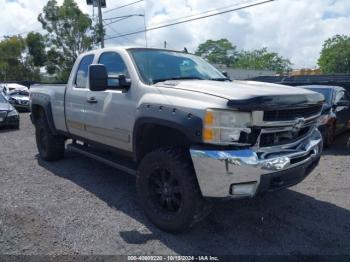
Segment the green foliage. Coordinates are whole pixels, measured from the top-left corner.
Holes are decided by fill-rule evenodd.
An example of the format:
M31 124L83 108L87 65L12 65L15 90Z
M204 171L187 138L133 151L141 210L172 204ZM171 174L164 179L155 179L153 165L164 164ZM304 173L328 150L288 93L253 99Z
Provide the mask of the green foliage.
M247 51L241 51L238 56L237 61L230 66L237 68L243 69L264 70L268 70L275 71L279 73L287 72L291 70L291 62L287 59L284 58L277 53L272 52L268 52L267 48L257 49L259 50Z
M236 48L229 40L225 39L221 39L216 41L212 40L208 40L204 43L200 44L195 54L202 57L207 60L211 63L218 64L230 65L233 61L235 57L237 54Z
M41 34L32 32L27 35L26 42L28 50L28 52L32 59L34 66L40 67L44 66L46 61L45 41L44 37Z
M20 36L14 36L12 37L7 37L2 41L0 43L0 81L10 81L30 79L31 80L40 80L39 70L33 66L31 58L26 54L26 41Z
M280 73L285 72L291 70L291 62L283 57L276 53L270 52L265 48L257 50L249 51L237 51L235 46L227 39L223 39L215 41L213 40L208 40L204 43L200 44L197 49L196 54L201 56L205 59L211 63L219 64L223 64L234 68L247 69L266 70L270 70L275 71Z
M318 61L318 65L319 65L322 72L326 74L339 73L350 73L350 37L343 35L337 35L333 37L326 40L323 46L320 57Z
M93 26L92 21L87 14L83 14L74 0L65 0L61 6L58 6L56 0L49 0L42 13L37 18L44 28L48 33L45 38L46 40L46 46L50 49L47 53L47 61L46 63L47 71L52 74L56 74L58 80L63 81L67 80L72 67L78 55L90 49L101 40L102 32L98 26Z

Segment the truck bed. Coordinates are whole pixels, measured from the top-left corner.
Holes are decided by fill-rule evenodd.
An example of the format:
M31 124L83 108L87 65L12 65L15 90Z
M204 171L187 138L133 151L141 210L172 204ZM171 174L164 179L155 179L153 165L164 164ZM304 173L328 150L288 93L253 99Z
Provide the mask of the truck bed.
M56 129L62 131L66 132L67 130L65 119L64 104L65 100L65 96L66 84L37 84L30 86L30 93L32 98L36 97L36 99L46 99L50 105L55 126Z

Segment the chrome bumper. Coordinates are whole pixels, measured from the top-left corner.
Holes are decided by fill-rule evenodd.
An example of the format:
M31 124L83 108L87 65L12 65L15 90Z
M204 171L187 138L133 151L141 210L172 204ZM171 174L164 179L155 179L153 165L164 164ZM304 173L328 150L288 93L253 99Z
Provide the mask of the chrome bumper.
M322 152L323 144L322 137L319 131L315 128L308 136L292 144L267 148L225 151L206 150L191 148L190 152L193 162L199 185L203 196L208 197L253 197L258 193L261 180L271 174L275 173L283 177L284 171L297 175L297 173L304 172L303 177L310 173L308 167L318 160Z

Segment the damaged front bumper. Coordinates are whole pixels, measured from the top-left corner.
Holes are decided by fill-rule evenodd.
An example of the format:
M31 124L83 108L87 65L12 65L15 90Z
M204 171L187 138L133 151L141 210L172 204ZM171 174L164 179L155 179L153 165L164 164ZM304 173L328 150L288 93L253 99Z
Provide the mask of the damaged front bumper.
M319 161L323 146L322 136L319 131L315 128L308 136L292 144L275 147L239 150L220 151L216 150L207 150L200 148L191 148L190 152L201 191L204 197L229 197L240 198L251 197L269 191L273 191L292 186L302 181L313 169Z

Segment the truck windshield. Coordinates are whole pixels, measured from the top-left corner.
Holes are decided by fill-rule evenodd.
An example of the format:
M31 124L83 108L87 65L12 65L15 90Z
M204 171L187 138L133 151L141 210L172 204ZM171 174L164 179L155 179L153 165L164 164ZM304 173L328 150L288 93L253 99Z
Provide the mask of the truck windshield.
M332 89L324 88L308 88L311 90L319 93L323 95L325 99L326 103L331 104L332 96Z
M134 60L143 81L148 84L152 84L169 80L184 80L189 79L225 81L228 80L223 74L200 57L194 55L172 51L161 50L131 49L130 52Z

